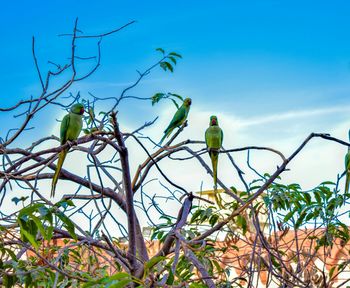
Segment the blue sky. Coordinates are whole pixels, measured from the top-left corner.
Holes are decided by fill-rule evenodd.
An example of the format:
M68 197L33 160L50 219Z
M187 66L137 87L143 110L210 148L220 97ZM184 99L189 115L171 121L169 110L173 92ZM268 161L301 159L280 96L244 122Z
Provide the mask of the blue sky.
M80 20L80 28L87 33L106 31L132 20L138 20L136 24L124 31L105 40L103 44L103 60L101 70L87 81L130 82L133 78L135 69L141 69L152 63L156 56L152 49L159 47L177 51L184 55L184 59L173 76L160 75L168 80L165 87L185 94L200 93L200 101L210 107L213 96L220 97L220 103L235 103L232 109L244 116L250 116L259 111L266 112L341 104L346 104L350 72L349 67L350 43L348 14L350 6L345 0L332 5L327 1L293 1L249 1L219 1L214 4L210 1L180 1L176 3L160 1L57 1L7 1L2 3L0 24L3 41L0 52L3 56L1 84L3 96L0 103L6 104L28 95L38 82L33 65L30 48L32 35L36 36L39 61L45 69L47 60L62 59L68 48L67 41L55 35L71 31L74 19L78 16ZM160 83L154 83L153 90L163 89ZM251 100L258 106L252 110ZM156 74L149 78L161 77ZM83 49L82 54L89 52Z
M169 91L194 98L189 120L193 128L189 127L183 137L195 136L201 138L207 124L207 118L215 112L222 121L227 147L234 147L246 145L269 145L289 153L311 132L328 132L335 136L346 139L349 125L350 59L350 23L348 19L350 3L346 1L339 1L332 6L329 1L248 1L164 1L62 1L8 1L1 3L0 16L0 30L3 41L0 50L2 56L0 81L1 89L0 106L7 106L38 92L39 84L31 54L31 36L35 35L39 62L44 71L49 67L47 60L59 62L69 55L69 40L56 35L71 32L75 18L79 16L79 28L89 34L105 32L133 20L138 22L117 34L104 39L102 44L102 66L92 77L71 89L73 93L81 92L84 97L89 91L98 96L118 95L125 86L136 78L136 69L142 70L157 61L157 47L181 53L183 57L174 74L164 73L159 69L150 75L133 93L138 96L150 96L159 91ZM307 185L316 185L321 178L333 179L336 173L342 169L344 148L317 140L307 155L294 165L302 170L289 178L296 181L308 171L312 171L311 178L300 180ZM154 108L148 103L128 101L119 108L123 126L131 129L156 116L160 118L154 129L147 132L159 139L174 107L165 102ZM53 116L59 119L64 111L39 115L32 124L37 127L27 140L59 132ZM1 136L4 136L11 115L1 113ZM95 44L81 46L79 52L81 56L87 56L94 52ZM50 117L52 121L40 121L41 117ZM268 170L269 164L261 167Z

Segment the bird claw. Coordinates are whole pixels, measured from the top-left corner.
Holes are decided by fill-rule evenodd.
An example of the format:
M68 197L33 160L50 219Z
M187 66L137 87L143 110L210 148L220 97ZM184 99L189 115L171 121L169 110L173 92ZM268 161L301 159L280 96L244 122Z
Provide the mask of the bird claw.
M69 148L73 148L71 147L74 146L74 141L67 140L66 144L67 143L69 147Z

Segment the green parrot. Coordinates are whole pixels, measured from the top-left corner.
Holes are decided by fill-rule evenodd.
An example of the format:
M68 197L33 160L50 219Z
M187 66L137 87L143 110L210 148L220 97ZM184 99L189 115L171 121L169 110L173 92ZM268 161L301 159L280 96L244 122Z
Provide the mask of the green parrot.
M82 129L83 123L83 119L84 108L83 104L77 103L72 106L69 113L64 117L61 123L60 132L60 140L62 145L70 141L73 141L77 139ZM53 177L52 182L51 197L54 197L55 193L55 189L62 166L66 156L69 149L69 147L61 151L59 155L58 161L55 173Z
M164 134L164 135L158 145L159 146L161 145L165 138L169 136L176 127L180 127L183 124L187 117L190 109L191 103L192 102L191 98L185 98L182 105L178 109L176 112L167 128L165 129Z
M345 157L345 166L346 174L345 189L345 193L348 193L349 189L350 179L350 147L348 147L348 151ZM350 129L349 131L349 142L350 140Z
M219 151L222 146L223 140L223 132L221 128L219 126L217 117L213 115L213 116L210 117L210 121L209 126L206 131L205 134L205 139L209 154L212 164L213 174L214 186L214 190L218 189L217 188L217 171L218 161Z

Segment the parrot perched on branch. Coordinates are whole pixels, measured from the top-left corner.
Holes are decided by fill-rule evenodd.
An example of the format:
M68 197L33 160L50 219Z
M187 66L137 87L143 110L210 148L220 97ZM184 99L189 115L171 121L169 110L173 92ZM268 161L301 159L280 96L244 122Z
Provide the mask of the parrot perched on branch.
M206 131L205 134L205 139L209 154L212 164L213 174L214 186L214 190L218 189L217 188L217 171L218 161L219 151L222 146L223 138L223 132L221 128L219 126L217 117L213 115L213 116L210 117L210 121L209 126Z
M350 147L348 147L348 151L345 157L345 168L346 174L345 189L345 193L347 193L349 192L350 176ZM350 140L350 129L349 131L349 142Z
M184 122L187 118L190 108L192 100L190 99L192 98L185 98L182 105L180 106L176 112L167 128L165 129L164 134L164 135L158 145L160 146L166 137L168 137L176 127L180 127Z
M83 123L83 119L84 108L83 104L77 103L72 106L69 113L64 117L61 123L60 132L60 141L62 145L70 141L73 141L77 139L82 129ZM62 166L66 156L69 149L69 146L60 152L56 169L55 173L53 177L52 182L51 197L54 197L55 193L55 189Z

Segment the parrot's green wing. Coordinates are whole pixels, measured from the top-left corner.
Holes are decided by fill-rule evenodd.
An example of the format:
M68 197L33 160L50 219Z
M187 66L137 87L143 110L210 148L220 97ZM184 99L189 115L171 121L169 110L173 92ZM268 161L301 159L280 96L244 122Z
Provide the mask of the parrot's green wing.
M186 108L183 106L181 106L176 112L167 128L165 129L164 133L166 134L170 134L173 129L181 125L184 121L187 115L186 114Z
M223 139L223 133L221 128L217 126L211 126L206 130L205 134L205 138L206 144L209 149L220 149L222 145Z
M82 129L82 116L78 114L74 113L68 113L63 119L61 123L60 131L60 135L61 145L65 144L68 140L72 141L77 139ZM59 157L54 175L52 181L51 193L51 197L54 197L56 185L65 159L68 152L69 148L66 148L60 152Z
M345 193L348 193L349 192L350 178L350 151L348 151L345 157L345 164L346 174L345 189Z
M214 188L216 191L217 183L217 167L218 163L219 149L221 148L223 137L223 133L221 128L217 126L211 126L206 130L205 135L205 139L209 154L211 159L213 172Z
M55 196L55 192L56 186L59 176L60 172L61 172L62 166L67 154L68 150L68 148L64 148L59 154L59 157L56 168L52 181L51 190L51 197L53 197Z
M66 114L61 123L60 132L60 137L61 145L65 144L66 143L68 139L67 138L67 132L69 127L70 119L70 114Z
M76 140L79 136L80 132L81 132L83 123L82 122L82 117L83 116L72 113L70 113L69 118L69 124L65 135L66 139L67 140L72 141Z
M216 200L217 203L220 208L223 208L221 198L219 194L217 192L217 173L219 153L222 146L223 140L223 132L221 128L220 128L218 124L217 117L213 115L213 116L210 117L210 122L209 127L206 129L205 134L205 140L208 150L212 165L213 176L214 186L214 193Z
M209 130L208 128L205 132L205 140L207 148L208 148L209 144L208 146L209 140L209 131L207 130Z
M183 124L184 121L186 120L188 112L188 109L182 105L176 112L167 128L164 131L164 135L158 144L160 146L166 137L168 137L176 127L178 127Z

